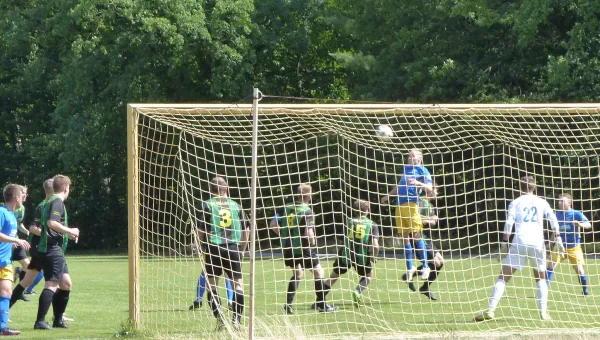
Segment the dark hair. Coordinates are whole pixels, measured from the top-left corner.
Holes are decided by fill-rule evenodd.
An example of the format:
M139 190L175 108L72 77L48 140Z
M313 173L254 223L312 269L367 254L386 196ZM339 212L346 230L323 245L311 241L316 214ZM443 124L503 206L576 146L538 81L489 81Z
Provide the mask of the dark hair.
M360 200L355 200L353 206L355 210L355 214L359 216L366 215L364 214L370 213L370 209L369 202L362 200L358 199Z
M520 184L520 188L522 192L534 192L536 188L536 182L534 176L523 176L521 179Z
M53 177L53 184L52 182L54 194L55 193L61 193L65 191L68 186L70 186L71 182L70 178L66 176L60 174Z

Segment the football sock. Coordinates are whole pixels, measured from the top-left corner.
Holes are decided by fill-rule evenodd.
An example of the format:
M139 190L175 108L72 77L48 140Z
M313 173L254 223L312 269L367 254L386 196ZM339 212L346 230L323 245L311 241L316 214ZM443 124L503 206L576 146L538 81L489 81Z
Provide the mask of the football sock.
M55 320L61 320L65 311L69 300L70 290L65 290L57 289L53 297L52 303Z
M45 321L45 317L52 303L54 294L55 294L52 290L45 288L40 295L38 308L37 319L36 321Z
M489 301L489 307L488 305L489 310L493 312L496 308L504 292L506 283L503 279L498 279L495 283L495 284L492 290L492 294Z
M538 306L542 314L545 315L547 311L548 288L546 281L547 280L538 280L537 283L537 287L538 289L536 299L537 297Z
M19 280L23 280L25 276L26 272L26 270L24 269L20 271L18 275L19 276Z
M21 284L17 284L13 290L12 294L10 298L10 302L9 307L10 308L19 300L25 290Z
M549 287L552 279L553 279L554 275L554 269L547 268L547 278L546 282L548 287Z
M9 316L10 302L11 298L7 296L0 296L0 330L4 330L7 326L9 318Z
M235 291L234 297L235 301L234 306L234 317L237 322L241 322L241 317L243 313L244 305L244 295L243 291Z
M417 257L422 261L423 266L427 266L427 254L425 242L421 239L417 240L416 240L415 244L417 253Z
M321 279L315 279L314 284L315 288L316 300L317 306L322 306L320 307L324 308L325 301L325 297L323 289L323 280Z
M405 248L404 252L405 256L407 269L409 270L414 267L413 262L413 253L412 244L409 242L405 244Z
M443 267L444 265L442 264L438 267L434 267L431 271L429 275L428 282L432 282L436 280L439 273Z
M292 276L288 285L287 296L287 304L292 304L296 291L299 281L299 277L298 279L295 275L293 276Z
M356 292L360 294L362 294L363 290L366 290L371 281L371 279L367 277L362 277L359 282L359 283L356 287Z
M44 273L42 272L38 272L38 273L31 285L24 291L29 294L31 294L32 293L33 289L44 277Z
M588 285L587 276L588 275L584 274L580 276L579 275L579 280L582 286L583 292L583 294L589 294L588 291Z
M324 293L323 292L323 297L326 298L326 296L330 293L331 289L331 286L327 283L330 281L327 281L323 280L322 282Z
M232 288L231 281L228 279L226 279L225 282L226 286L226 290L228 303L232 304L234 301L234 291Z
M198 279L196 290L196 302L201 302L205 292L206 288L206 275L204 271L202 271L202 272Z
M211 306L215 318L219 318L221 313L220 311L220 307L221 303L220 302L220 298L217 293L213 294L211 290L208 290L207 295L208 300Z

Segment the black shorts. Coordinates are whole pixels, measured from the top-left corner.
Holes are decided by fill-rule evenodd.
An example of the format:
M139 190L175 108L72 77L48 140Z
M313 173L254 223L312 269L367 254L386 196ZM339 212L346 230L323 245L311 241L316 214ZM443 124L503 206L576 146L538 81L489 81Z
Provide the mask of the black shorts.
M230 278L237 280L242 278L241 259L238 244L228 244L226 245L209 245L208 250L205 254L205 269L207 275L216 276L220 276L224 273Z
M29 264L27 269L30 270L35 270L39 272L43 271L43 258L40 258L39 254L36 252L30 251L31 255L32 255L31 260Z
M64 274L69 274L69 272L65 257L61 252L53 252L51 253L40 253L38 256L42 263L42 268L44 275L45 281L60 281Z
M359 264L354 261L349 261L345 255L341 250L333 264L333 270L336 274L341 275L346 273L350 267L353 267L359 275L359 276L364 277L371 273L372 269L372 265L371 258L366 255L364 264Z
M17 248L13 248L11 259L13 261L19 261L28 258L26 251L21 247L19 246L15 247Z
M309 248L302 248L302 255L294 255L292 250L288 249L284 250L284 262L287 267L295 268L299 263L303 269L313 269L319 265L319 260L316 254Z

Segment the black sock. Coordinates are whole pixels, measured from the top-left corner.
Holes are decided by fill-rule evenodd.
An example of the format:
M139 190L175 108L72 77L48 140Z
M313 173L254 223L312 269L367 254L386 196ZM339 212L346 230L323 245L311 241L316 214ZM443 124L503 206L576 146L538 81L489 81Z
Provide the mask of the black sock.
M372 280L368 277L362 277L359 282L359 283L356 288L356 291L361 294L367 288L371 281Z
M55 318L55 322L61 320L66 309L69 300L70 290L65 290L57 289L56 293L54 294L52 303L54 316Z
M329 286L323 279L322 283L324 292L323 294L324 300L328 294L329 294L331 290L331 286Z
M18 275L19 275L19 279L21 282L24 278L26 273L26 270L24 269L20 271Z
M443 264L442 264L438 267L433 267L431 271L428 280L430 282L432 282L436 280L439 273L443 267Z
M12 307L20 298L23 294L26 288L24 288L21 284L17 284L13 290L10 301L10 305L8 306Z
M54 294L55 294L52 290L45 288L40 295L38 309L37 318L37 322L45 321L45 317L52 303Z
M243 291L236 291L234 294L234 318L238 323L241 322L241 318L243 313L244 305L244 295Z
M292 304L296 291L299 281L299 280L294 274L290 280L289 285L288 283L287 298L287 304Z
M214 295L210 289L207 292L207 297L212 309L215 318L219 318L221 313L220 310L221 306L220 299L217 292Z
M315 279L315 283L314 284L315 288L316 300L317 306L321 306L321 308L325 308L325 295L323 289L323 281L320 279Z

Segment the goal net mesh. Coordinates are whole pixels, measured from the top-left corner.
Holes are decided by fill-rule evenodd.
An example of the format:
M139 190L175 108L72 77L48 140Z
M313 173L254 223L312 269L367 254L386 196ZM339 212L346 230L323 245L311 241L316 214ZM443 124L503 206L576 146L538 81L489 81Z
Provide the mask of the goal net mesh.
M516 332L555 329L600 329L600 314L597 233L592 229L580 234L591 298L584 298L578 276L567 259L557 266L549 291L548 310L553 322L541 322L536 301L536 286L530 267L518 272L508 285L492 322L472 323L473 317L486 308L492 287L500 271L498 248L509 202L519 196L518 181L523 175L535 175L539 193L557 210L557 196L565 192L572 195L574 208L583 212L594 226L599 207L598 151L600 147L600 107L579 105L561 106L411 105L259 105L256 222L255 316L253 320L256 336L282 338L355 336L359 334L401 334L512 331ZM164 336L220 337L205 294L201 308L192 311L188 309L197 296L196 285L204 264L195 236L198 226L195 216L203 201L210 199L209 182L216 175L227 178L231 197L249 213L252 166L252 115L250 106L172 106L158 107L134 105L137 175L139 190L134 201L139 211L134 227L139 229L140 277L140 316L143 329ZM351 295L360 278L352 268L332 288L326 302L340 308L334 313L320 313L311 309L315 296L312 272L304 272L293 303L294 315L283 315L291 269L285 266L279 237L267 229L270 220L293 198L300 183L309 183L313 188L312 207L315 214L317 244L314 248L328 278L339 247L343 245L346 221L353 215L352 202L357 199L370 201L372 220L379 225L380 250L371 285L363 292L364 304L355 308ZM381 204L379 199L398 183L410 148L421 149L437 190L437 197L432 201L438 221L423 232L443 258L444 265L429 290L438 300L432 301L418 290L424 282L417 276L413 281L417 291L413 293L401 277L406 271L403 245L398 237L393 216L396 202ZM377 125L390 125L395 135L387 141L375 134ZM223 278L217 284L227 322L230 318ZM242 266L247 308L248 304L249 265L247 253ZM246 330L250 321L246 310L241 321Z

